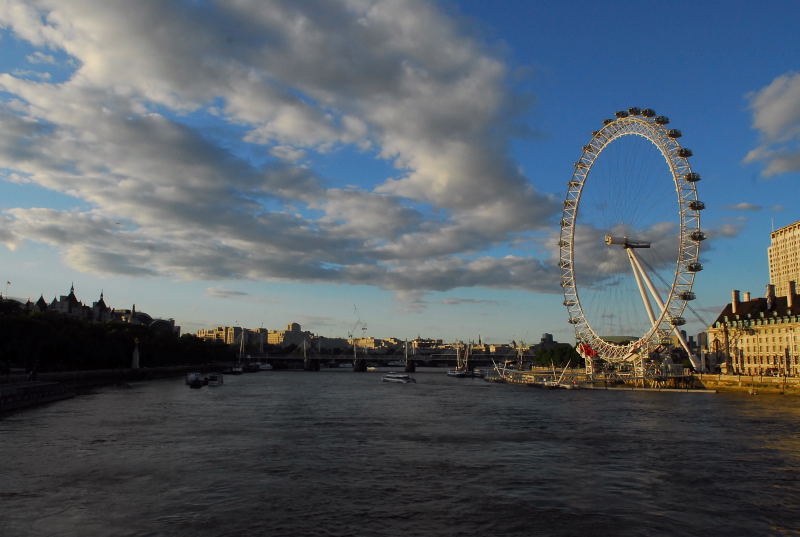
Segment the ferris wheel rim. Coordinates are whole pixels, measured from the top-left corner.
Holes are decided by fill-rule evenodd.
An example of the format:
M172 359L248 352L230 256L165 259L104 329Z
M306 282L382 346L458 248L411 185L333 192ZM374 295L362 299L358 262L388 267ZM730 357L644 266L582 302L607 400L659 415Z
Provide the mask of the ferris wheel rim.
M597 355L609 362L629 361L635 355L650 347L657 335L662 339L674 329L687 304L694 296L691 291L697 271L703 268L698 262L700 243L704 237L700 227L700 211L705 206L698 200L696 183L700 176L693 172L688 160L692 153L679 143L680 131L666 128L667 119L648 110L648 115L640 114L639 109L631 108L631 113L619 112L616 119L606 120L603 129L593 132L589 143L584 146L580 159L575 163L572 176L569 182L562 215L559 245L560 254L561 284L564 291L564 304L568 309L570 323L574 325L579 351L585 358ZM574 246L576 222L584 185L595 162L602 152L616 140L629 135L641 136L651 142L665 159L677 194L679 223L677 256L673 280L667 297L657 319L646 333L625 345L618 345L605 340L593 328L583 308L575 276L575 255Z

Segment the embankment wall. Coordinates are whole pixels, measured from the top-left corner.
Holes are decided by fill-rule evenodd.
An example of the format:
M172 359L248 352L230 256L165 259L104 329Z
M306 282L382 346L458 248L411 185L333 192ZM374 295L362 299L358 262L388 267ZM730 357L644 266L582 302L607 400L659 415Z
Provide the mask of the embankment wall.
M698 374L693 375L696 386L708 389L715 389L719 391L738 391L750 393L780 393L788 395L800 395L800 377L788 377L749 375Z

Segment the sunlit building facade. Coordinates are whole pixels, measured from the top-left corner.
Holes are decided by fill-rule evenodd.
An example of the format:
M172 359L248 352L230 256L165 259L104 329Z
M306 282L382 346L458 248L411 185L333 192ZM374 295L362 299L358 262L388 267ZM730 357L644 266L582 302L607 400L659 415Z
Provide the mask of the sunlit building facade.
M738 290L732 291L732 302L725 307L707 333L709 357L716 360L724 373L752 375L800 376L800 301L793 281L789 281L786 296L776 296L775 287L769 283L765 297L751 299L749 293L740 294Z
M770 283L775 286L775 295L780 296L786 296L788 292L789 281L800 282L800 221L771 232L771 244L768 248Z

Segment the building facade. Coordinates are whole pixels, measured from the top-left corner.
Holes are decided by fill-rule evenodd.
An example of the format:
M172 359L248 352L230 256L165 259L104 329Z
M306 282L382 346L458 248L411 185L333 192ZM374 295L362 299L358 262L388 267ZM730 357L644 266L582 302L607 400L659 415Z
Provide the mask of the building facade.
M287 330L267 330L267 343L271 345L277 345L283 347L294 345L300 346L305 342L309 342L313 337L313 333L302 331L300 323L292 322L287 325Z
M119 322L142 325L176 334L180 334L180 326L176 326L173 319L156 319L144 312L136 311L135 303L131 309L117 309L107 306L104 299L104 294L101 290L99 299L88 306L78 299L75 293L74 285L72 285L68 294L55 298L48 304L42 294L35 303L29 300L22 306L26 311L43 313L48 312L96 323Z
M722 372L731 374L795 376L800 375L800 302L794 281L788 281L786 296L777 296L774 284L769 284L764 297L751 299L749 291L741 296L738 290L732 291L732 301L725 307L707 333L709 357L718 363Z
M232 345L238 342L242 332L242 327L224 326L219 326L211 329L201 329L196 332L198 338L210 341L220 341L224 343Z
M775 295L780 296L787 296L789 281L800 282L800 221L771 232L771 244L768 248L770 283L775 286Z

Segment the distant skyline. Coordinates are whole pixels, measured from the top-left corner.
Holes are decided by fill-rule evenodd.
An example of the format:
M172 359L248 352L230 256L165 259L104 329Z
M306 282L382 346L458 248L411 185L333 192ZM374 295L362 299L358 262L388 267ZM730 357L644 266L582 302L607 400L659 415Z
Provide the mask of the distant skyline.
M95 300L102 288L109 304L140 307L155 317L174 318L185 332L221 325L279 328L293 321L325 337L344 337L360 321L370 336L535 342L546 331L561 341L574 341L560 292L555 240L566 183L582 147L605 118L631 106L652 107L683 132L682 143L693 150L692 165L704 177L697 187L707 206L701 223L710 236L702 251L694 308L711 322L736 288L760 297L768 280L767 251L770 230L800 220L800 44L796 28L800 7L796 1L706 3L630 1L608 5L584 0L551 6L513 0L496 5L479 1L211 2L9 1L0 5L0 245L1 279L12 282L7 294L22 298L65 294L73 282L82 300ZM688 315L690 335L704 327Z

